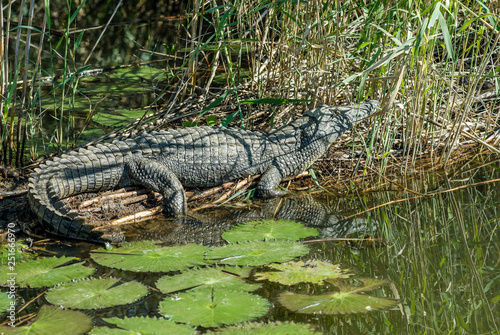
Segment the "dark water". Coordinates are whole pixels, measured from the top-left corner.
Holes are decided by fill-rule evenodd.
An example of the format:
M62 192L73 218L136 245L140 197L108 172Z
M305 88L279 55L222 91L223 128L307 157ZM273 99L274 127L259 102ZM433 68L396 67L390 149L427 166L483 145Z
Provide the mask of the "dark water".
M325 334L425 334L463 333L492 334L497 333L500 320L500 234L500 182L487 182L499 177L497 164L493 163L482 169L465 167L449 176L430 175L425 178L405 183L406 187L416 192L445 190L460 187L456 191L437 194L431 197L419 197L413 193L393 192L380 192L361 197L340 198L326 195L294 194L281 199L257 200L245 208L230 205L189 214L189 220L182 223L171 221L160 215L148 221L119 228L126 240L161 240L171 244L200 243L211 245L222 245L221 233L238 223L263 219L278 219L293 220L318 229L319 235L309 239L310 253L301 259L326 261L347 269L358 279L367 278L387 279L390 283L369 294L398 300L398 304L391 309L351 315L305 315L289 311L278 302L277 297L282 291L292 291L316 295L326 293L321 286L309 284L291 286L267 283L255 293L271 301L271 310L258 321L292 321L309 324ZM165 295L154 293L132 305L97 311L92 314L96 323L101 324L100 318L113 316L156 315L158 303ZM153 286L160 274L134 274L97 266L99 276L122 276L125 280L135 279ZM86 257L88 250L97 246L87 246L83 248L76 247L51 250L56 253ZM349 216L375 206L381 206L362 215ZM414 200L396 201L413 196ZM472 187L463 187L474 183L480 184ZM257 267L254 271L262 271L264 267Z
M201 241L218 245L220 232L238 222L267 218L295 220L321 231L314 239L327 241L311 243L311 253L303 259L329 261L351 270L359 278L367 277L387 279L392 283L377 293L381 296L396 298L400 302L395 309L350 316L306 316L289 312L272 299L284 288L269 285L263 294L277 304L267 316L267 320L292 320L314 324L327 334L419 334L468 333L488 334L497 332L500 324L500 191L500 182L483 183L500 176L494 169L486 168L482 170L471 169L465 172L457 172L452 176L443 180L430 176L426 180L407 184L408 188L417 191L443 190L479 182L484 184L455 191L391 204L345 220L348 215L398 199L415 197L415 194L376 193L366 197L338 198L325 196L315 197L310 196L292 197L261 202L259 207L253 210L229 208L196 214L197 229L187 228L168 229L170 234L162 235L162 228L169 226L160 217L141 227L142 233L131 234L130 239L149 237L166 240L185 239L190 242ZM314 294L314 287L301 288Z

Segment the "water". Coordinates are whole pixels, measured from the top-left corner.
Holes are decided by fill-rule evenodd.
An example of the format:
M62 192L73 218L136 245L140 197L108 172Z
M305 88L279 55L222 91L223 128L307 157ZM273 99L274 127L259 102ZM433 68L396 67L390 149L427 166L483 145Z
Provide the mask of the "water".
M263 281L264 286L254 293L268 300L271 304L270 312L257 320L262 322L291 321L311 325L323 334L424 334L463 333L492 334L498 331L500 320L499 306L500 296L500 265L499 212L500 206L499 181L487 182L499 178L496 162L480 169L463 167L446 178L439 178L435 175L405 183L406 187L416 192L445 190L462 187L452 192L438 193L431 197L420 197L412 193L380 192L361 197L340 198L321 194L295 193L288 197L254 201L251 205L241 207L234 203L218 208L191 213L188 222L179 223L159 215L147 221L118 227L113 232L121 231L127 240L161 240L170 244L201 243L214 246L225 244L221 237L222 233L238 223L271 218L297 221L319 230L319 235L306 239L311 252L300 259L307 261L323 261L338 265L352 274L351 280L363 281L367 278L386 279L389 283L377 289L362 294L397 300L397 304L389 309L356 314L338 315L307 315L293 312L284 307L277 299L285 291L315 295L325 294L332 291L332 285L300 284L289 286ZM94 311L92 318L97 325L104 325L102 318L115 316L126 317L141 315L158 316L158 304L166 296L154 290L149 295L133 304ZM90 261L98 270L97 275L105 277L110 276L139 281L153 287L162 274L121 271L97 265ZM58 246L49 250L57 255L69 255L86 258L89 250L98 246L74 243L70 248ZM252 273L267 271L267 267L255 267ZM26 291L27 300L37 293ZM362 215L352 215L376 206ZM396 202L397 199L413 198L413 200ZM463 186L480 183L472 188ZM247 280L255 283L255 276ZM43 304L44 300L39 299L36 304Z
M338 199L329 197L314 198L310 196L282 201L270 200L256 210L244 210L226 209L228 217L217 222L235 222L266 217L293 219L319 229L320 236L313 238L332 240L312 243L310 254L302 259L329 261L351 271L358 278L383 278L392 282L376 293L380 296L396 298L400 302L394 309L349 316L306 316L289 312L272 299L285 288L274 285L264 288L264 295L275 302L275 306L267 316L268 320L291 320L313 324L328 334L423 334L463 333L470 332L484 334L497 332L500 324L500 240L499 236L500 182L496 181L447 193L391 204L350 219L342 220L343 216L363 210L365 202L371 206L389 203L397 198L416 197L410 193L406 194L380 193L361 198ZM498 173L494 169L478 170L473 169L463 173L457 172L452 179L437 180L433 178L425 181L426 188L443 190L498 178ZM297 290L314 294L322 289L311 285L303 285ZM424 188L422 182L415 182L407 188L419 191ZM212 210L207 216L206 225L216 216ZM346 237L353 240L342 241Z

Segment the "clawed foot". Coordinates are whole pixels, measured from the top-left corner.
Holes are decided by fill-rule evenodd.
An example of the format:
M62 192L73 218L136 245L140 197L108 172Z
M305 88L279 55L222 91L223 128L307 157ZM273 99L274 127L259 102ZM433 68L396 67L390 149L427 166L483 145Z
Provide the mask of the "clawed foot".
M281 190L275 189L267 189L265 190L257 190L257 195L263 198L279 197L284 196L289 192Z

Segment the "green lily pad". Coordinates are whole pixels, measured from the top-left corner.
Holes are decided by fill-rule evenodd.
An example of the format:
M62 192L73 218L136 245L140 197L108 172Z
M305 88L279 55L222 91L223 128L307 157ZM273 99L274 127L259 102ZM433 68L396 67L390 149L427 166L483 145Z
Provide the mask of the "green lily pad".
M97 123L101 124L105 126L109 126L116 127L125 125L135 120L144 116L146 111L140 110L115 110L116 114L112 114L103 112L97 113L92 117L92 120Z
M305 262L301 260L278 264L271 264L267 266L273 269L278 270L278 272L260 272L255 274L256 280L267 280L280 283L286 285L294 285L302 282L306 282L318 284L323 284L324 279L335 278L348 278L350 275L347 270L340 269L339 265L320 261L309 261Z
M226 272L226 268L230 271L232 267L218 267L214 268L193 269L185 271L179 275L171 276L165 276L159 279L156 284L156 287L164 293L170 293L191 288L209 287L218 288L222 288L249 292L257 289L262 285L256 284L248 284L244 282L237 276Z
M304 256L309 252L309 247L303 244L291 241L274 241L270 242L258 241L248 242L228 245L211 249L206 253L206 259L212 260L216 260L222 264L235 265L248 265L253 266L264 265L275 262L284 262L289 261L297 257Z
M39 287L52 286L59 283L69 281L75 279L81 279L92 275L96 269L83 266L83 262L73 264L65 266L61 266L70 261L78 260L77 258L63 257L58 258L54 257L48 258L42 258L28 261L17 264L15 268L16 278L15 283L21 287ZM0 282L3 286L11 278L10 271L7 267L3 267L0 271Z
M37 316L32 323L27 326L18 327L0 326L0 334L4 334L8 335L13 334L19 335L24 334L28 335L43 334L59 335L76 334L83 334L89 331L92 327L92 319L88 316L81 312L77 311L63 310L55 306L43 305L40 310Z
M178 324L169 320L147 317L135 317L120 319L122 318L113 317L115 318L104 318L103 320L109 323L114 324L120 328L96 327L90 333L91 335L110 334L145 334L168 335L172 334L181 335L190 335L196 333L194 329L186 325Z
M80 86L78 91L91 99L95 103L99 103L100 110L104 107L108 108L113 105L118 106L117 100L113 100L113 96L117 98L129 95L143 94L154 91L152 85L149 83L144 83L137 81L135 82L114 81L110 82L95 82ZM102 99L103 96L107 96L105 100Z
M240 277L241 278L248 278L250 275L253 268L254 267L246 266L227 266L224 268L224 272L230 273Z
M88 334L91 335L132 335L141 334L143 333L138 333L133 331L117 328L100 327L96 327L92 329L92 331Z
M96 279L84 280L63 284L50 289L46 295L46 300L52 304L56 305L60 305L66 308L89 309L105 308L119 305L130 304L147 295L148 291L146 286L135 281L118 284L119 279L113 278L107 278L103 279Z
M269 304L266 299L246 292L240 292L231 290L205 287L199 289L187 291L167 298L160 302L160 313L176 322L188 323L192 325L200 325L204 327L216 327L223 324L230 324L247 321L260 317L266 314L269 308Z
M181 270L197 266L211 264L211 262L204 260L204 254L208 248L204 246L195 244L190 244L182 246L166 247L157 246L153 241L136 242L124 243L122 247L109 250L103 248L95 250L91 253L91 258L99 264L105 266L131 271L142 272L165 272Z
M116 69L113 73L109 75L110 78L123 80L128 82L133 81L138 81L145 80L150 81L155 80L166 81L167 77L164 70L159 69L151 67L143 66L137 67L129 67Z
M390 307L397 304L397 300L386 298L357 294L363 291L369 291L388 283L389 281L373 279L362 279L364 285L359 287L341 284L336 281L336 285L340 287L340 291L321 295L313 296L289 292L285 292L280 294L278 299L282 305L289 309L298 313L307 314L321 314L326 315L349 314L364 313Z
M292 221L278 220L264 220L258 221L247 222L234 227L224 232L222 236L226 241L231 243L260 240L288 240L295 241L310 236L316 236L320 233L316 229L310 228L306 228L303 224Z
M278 322L273 323L247 322L237 325L227 327L213 332L209 332L208 334L220 334L222 335L227 334L250 335L288 335L292 334L309 335L319 335L324 333L314 331L314 328L310 325L291 322Z

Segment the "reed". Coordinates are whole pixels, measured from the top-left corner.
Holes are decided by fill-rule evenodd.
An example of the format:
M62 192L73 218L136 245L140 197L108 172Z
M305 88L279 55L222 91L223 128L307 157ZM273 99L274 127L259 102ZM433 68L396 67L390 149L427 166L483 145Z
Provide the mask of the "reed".
M390 102L390 111L379 117L371 137L366 143L366 152L380 161L383 169L391 155L397 154L409 157L402 169L414 166L422 152L429 152L438 164L446 165L451 153L464 142L477 142L480 151L500 153L495 142L487 139L499 125L496 98L497 93L495 48L498 44L497 17L489 8L478 2L429 3L398 1L367 2L312 1L298 2L261 0L208 2L193 9L195 16L204 20L207 30L191 37L202 50L190 64L203 64L211 44L217 47L210 64L211 72L204 89L209 89L216 70L222 68L227 74L227 87L233 89L234 99L239 107L238 90L240 79L236 74L244 68L251 70L248 79L260 99L305 99L314 104L323 103L334 104L359 101L371 97ZM281 104L273 112L288 121L290 108Z
M253 102L265 105L267 115L263 118L270 127L287 122L303 109L321 103L334 105L354 102L369 98L378 98L388 105L385 113L377 118L369 138L355 137L362 142L368 163L378 161L382 172L393 157L405 158L399 169L404 172L417 165L422 153L432 157L436 164L445 165L450 162L451 153L465 143L475 143L478 151L499 154L498 141L499 115L496 103L497 89L497 58L495 54L499 39L496 8L479 2L435 2L379 1L371 2L347 1L317 1L226 0L201 2L196 0L190 3L185 27L179 45L187 51L183 60L168 63L167 70L170 74L162 99L166 96L171 103L178 103L191 93L220 96L215 105L235 105L220 123L225 126L232 122L242 127L249 127L248 121L255 109L249 104L247 92L252 92ZM33 0L19 3L10 2L1 9L1 108L0 123L1 155L3 164L19 166L36 157L37 145L61 151L74 144L76 126L73 106L75 97L79 94L79 74L88 69L88 59L102 47L109 25L122 2L109 9L113 14L103 19L100 38L91 45L91 53L81 57L79 47L86 30L79 27L76 19L89 11L86 1L66 2L64 26L55 28L52 8L55 1L45 1L43 5ZM41 76L52 77L62 75L48 90L34 84ZM57 122L50 134L44 134L42 124L51 118ZM43 6L43 22L33 19L33 10ZM51 100L52 109L42 108L42 100Z

